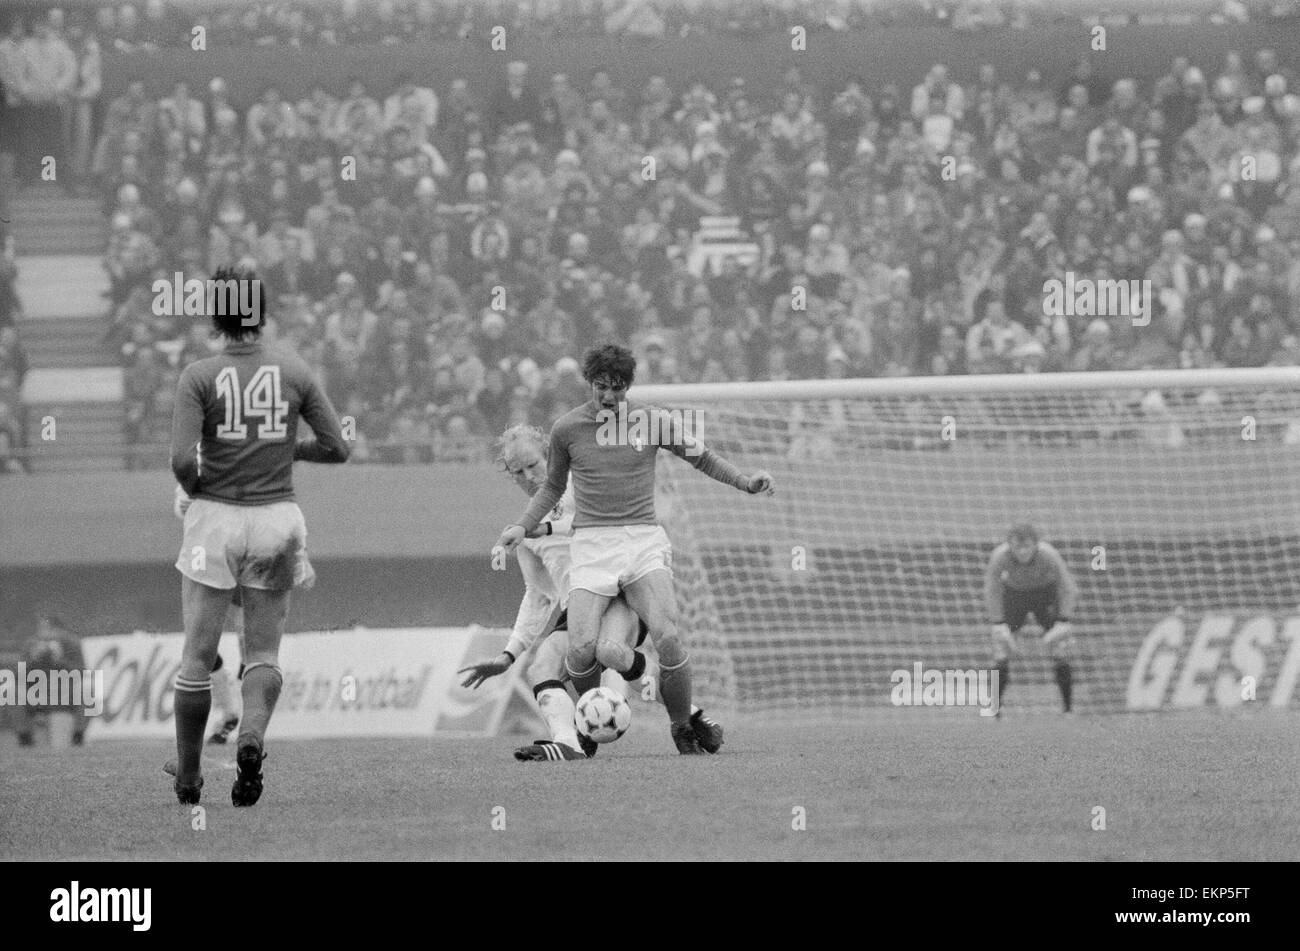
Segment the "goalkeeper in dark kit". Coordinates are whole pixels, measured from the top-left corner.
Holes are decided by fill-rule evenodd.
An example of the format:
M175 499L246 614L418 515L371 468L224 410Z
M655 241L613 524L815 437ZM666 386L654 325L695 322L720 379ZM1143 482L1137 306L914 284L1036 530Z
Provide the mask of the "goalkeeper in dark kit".
M1025 625L1031 614L1043 631L1042 640L1049 650L1053 663L1054 678L1060 691L1064 712L1072 710L1073 672L1070 660L1072 645L1070 621L1078 600L1079 588L1066 563L1055 547L1039 538L1037 530L1029 523L1013 526L1004 542L991 553L985 576L984 597L992 629L994 660L999 673L999 698L1004 701L1010 678L1010 657L1017 652L1016 635Z

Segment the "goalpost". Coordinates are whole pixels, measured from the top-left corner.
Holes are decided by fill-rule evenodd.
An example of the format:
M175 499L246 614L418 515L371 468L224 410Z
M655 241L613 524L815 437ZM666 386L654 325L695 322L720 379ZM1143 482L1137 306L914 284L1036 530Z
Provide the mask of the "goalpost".
M844 713L889 707L894 670L988 668L992 649L981 587L987 556L1014 522L1031 521L1061 551L1083 591L1074 618L1077 710L1104 711L1190 705L1186 699L1208 694L1207 704L1235 705L1218 679L1250 674L1264 696L1278 678L1283 638L1260 639L1253 659L1227 640L1189 660L1199 622L1210 615L1287 617L1300 606L1300 368L1043 374L636 387L632 398L662 406L696 410L697 436L745 469L770 469L777 483L776 497L747 496L710 480L667 453L660 453L658 513L673 541L680 621L691 647L701 701L748 713ZM1010 708L1056 709L1047 651L1023 637L1007 701ZM1166 632L1155 656L1149 643L1154 626L1170 616L1187 620L1178 637Z

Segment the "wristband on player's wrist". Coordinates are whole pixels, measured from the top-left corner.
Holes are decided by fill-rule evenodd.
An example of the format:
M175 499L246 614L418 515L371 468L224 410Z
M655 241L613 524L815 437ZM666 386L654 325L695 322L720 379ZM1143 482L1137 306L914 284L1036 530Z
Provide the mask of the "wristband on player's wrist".
M510 666L518 659L508 650L503 650L501 653L509 658Z
M544 523L546 527L546 535L549 536L553 535L553 523L549 521Z

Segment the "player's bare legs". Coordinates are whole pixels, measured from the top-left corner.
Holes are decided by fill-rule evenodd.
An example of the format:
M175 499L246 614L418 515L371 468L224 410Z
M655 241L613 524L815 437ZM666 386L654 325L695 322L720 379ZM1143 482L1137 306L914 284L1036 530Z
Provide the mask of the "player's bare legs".
M618 673L625 682L632 683L642 679L646 668L646 655L637 648L640 620L623 598L613 600L601 623L601 629L597 645L597 660L604 669ZM706 715L693 702L690 707L690 724L700 747L710 753L717 753L723 742L723 728ZM655 689L656 697L660 703L664 703L662 689Z
M566 659L570 642L566 616L564 625L549 633L537 648L526 676L533 690L550 735L550 741L537 741L514 752L516 759L538 761L563 761L594 756L599 747L595 742L578 734L575 724L575 704L564 683L567 675ZM613 598L600 622L596 649L598 664L623 676L624 681L639 678L645 669L645 655L634 649L638 632L638 620L621 597ZM618 666L607 665L601 658L602 653L615 659ZM582 750L582 757L571 756L570 751Z
M200 763L204 734L211 707L211 676L227 611L233 595L232 590L211 587L182 576L182 603L185 638L180 666L176 675L174 708L177 746L177 766L175 789L182 804L198 803L202 781Z
M645 656L634 649L638 623L638 618L623 599L614 599L601 621L600 631L596 646L596 659L602 668L618 672L627 681L639 679L645 668Z
M700 753L702 746L694 725L689 654L680 636L677 625L676 603L671 572L661 568L653 570L624 586L624 596L632 609L646 624L649 636L659 655L660 670L659 691L669 716L674 742L679 752L685 754ZM710 721L701 724L713 753L721 744L721 728Z
M689 656L680 638L677 627L676 606L671 573L659 568L624 586L624 595L631 609L644 620L648 629L648 635L658 651L661 671L661 691L671 722L675 725L688 723L690 715L691 691Z
M596 647L601 619L604 615L612 598L585 589L575 588L570 593L567 607L568 613L569 648L566 655L566 665L567 671L579 696L600 684L601 670L596 658Z
M232 803L237 806L251 806L257 802L262 790L261 762L265 757L263 750L265 733L281 690L282 674L278 664L278 653L289 607L290 592L244 588L244 672L242 694L244 712L238 735L236 761L239 772L232 789Z

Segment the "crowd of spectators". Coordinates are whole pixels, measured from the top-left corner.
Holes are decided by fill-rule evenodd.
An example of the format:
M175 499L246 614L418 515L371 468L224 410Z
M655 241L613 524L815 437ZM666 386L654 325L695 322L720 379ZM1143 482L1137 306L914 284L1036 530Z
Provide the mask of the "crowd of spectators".
M95 11L95 29L113 48L127 51L189 46L194 26L203 26L209 46L285 45L294 46L451 41L485 35L495 27L504 27L510 35L536 38L611 35L648 37L684 37L694 32L757 36L788 33L791 26L838 32L904 26L944 26L963 31L1000 27L1025 28L1063 18L1086 19L1097 16L1096 5L1082 0L752 0L390 0L283 0L232 4L226 0L174 4L159 0L147 0L142 4L101 4ZM1150 20L1163 15L1179 22L1241 23L1254 19L1282 18L1300 12L1298 0L1206 0L1153 3L1149 0L1121 0L1106 6L1107 15Z
M586 340L630 340L641 359L641 383L1285 364L1300 362L1300 102L1294 71L1266 49L1227 55L1211 74L1179 58L1153 84L1097 75L1086 58L1053 85L1037 74L1004 78L991 63L963 84L937 64L916 87L815 89L792 69L774 98L752 98L740 77L719 88L654 76L641 88L623 88L607 72L536 79L523 62L510 63L500 89L472 89L461 79L435 90L406 75L394 89L369 89L362 77L291 103L272 87L245 108L229 101L223 80L152 100L139 82L110 104L94 161L113 226L107 258L113 283L114 339L126 362L132 438L145 443L165 437L175 374L212 344L193 320L151 315L150 281L177 272L198 277L229 260L257 267L276 296L275 330L317 366L340 410L359 421L359 458L474 459L490 435L515 421L543 423L584 398L575 358ZM1127 313L1079 319L1044 315L1044 281L1077 277L1152 281L1151 325L1139 328ZM703 218L735 218L752 253L699 262L697 234Z
M94 32L87 29L86 17L75 17L68 21L60 8L29 20L12 15L0 23L0 136L13 164L4 170L19 182L50 181L80 191L87 187L93 135L94 110L102 89L100 44ZM48 156L56 160L51 180L42 162Z

